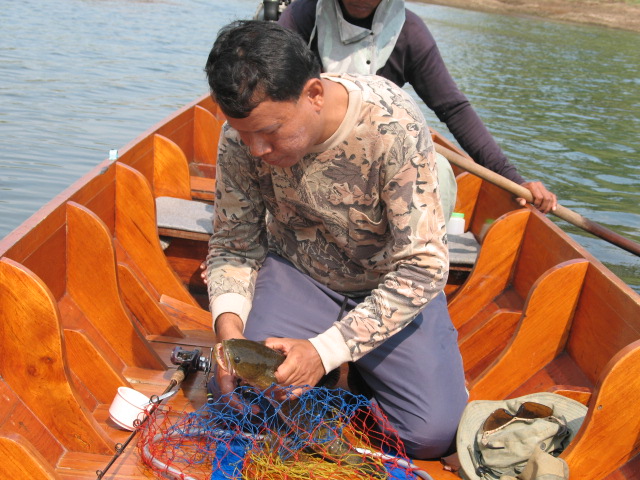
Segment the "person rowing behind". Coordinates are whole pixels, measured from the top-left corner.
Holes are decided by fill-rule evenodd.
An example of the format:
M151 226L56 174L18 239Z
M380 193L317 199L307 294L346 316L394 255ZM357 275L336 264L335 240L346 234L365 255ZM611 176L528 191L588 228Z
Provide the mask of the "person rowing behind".
M558 198L539 181L526 181L508 160L465 96L458 88L447 69L438 49L436 42L425 24L416 14L405 8L405 0L295 0L287 7L279 18L278 23L300 34L320 59L324 72L343 72L380 75L401 86L408 82L423 101L449 129L462 148L478 163L525 187L532 193L534 205L543 213L556 210ZM524 206L526 202L522 197L518 202Z

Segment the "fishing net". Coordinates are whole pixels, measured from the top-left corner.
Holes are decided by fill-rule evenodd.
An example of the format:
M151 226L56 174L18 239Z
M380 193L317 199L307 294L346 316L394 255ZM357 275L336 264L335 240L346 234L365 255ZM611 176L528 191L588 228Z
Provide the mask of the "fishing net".
M150 468L164 477L183 479L235 480L242 479L296 480L301 479L413 479L423 475L408 461L402 443L382 412L364 396L353 394L344 390L316 387L295 398L289 395L283 400L276 400L269 392L258 392L248 387L238 387L234 392L215 402L210 401L194 413L179 414L166 407L157 408L140 428L139 448L141 457Z

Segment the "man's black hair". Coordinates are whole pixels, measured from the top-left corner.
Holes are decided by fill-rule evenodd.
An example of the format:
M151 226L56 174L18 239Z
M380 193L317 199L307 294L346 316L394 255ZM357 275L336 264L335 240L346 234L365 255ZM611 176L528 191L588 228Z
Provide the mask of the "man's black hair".
M307 81L312 78L319 78L321 69L317 58L299 35L273 22L263 21L236 21L221 29L209 55L205 68L212 96L226 115L233 118L246 118L257 105L264 100L281 101L294 101L299 97Z

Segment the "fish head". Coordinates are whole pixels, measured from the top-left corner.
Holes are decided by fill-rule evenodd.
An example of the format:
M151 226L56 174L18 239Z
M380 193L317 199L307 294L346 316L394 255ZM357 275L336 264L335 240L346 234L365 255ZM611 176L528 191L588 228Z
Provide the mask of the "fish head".
M285 358L283 354L268 347L264 343L245 339L227 339L216 345L215 350L216 359L220 367L252 386L261 389L265 389L277 382L275 372Z

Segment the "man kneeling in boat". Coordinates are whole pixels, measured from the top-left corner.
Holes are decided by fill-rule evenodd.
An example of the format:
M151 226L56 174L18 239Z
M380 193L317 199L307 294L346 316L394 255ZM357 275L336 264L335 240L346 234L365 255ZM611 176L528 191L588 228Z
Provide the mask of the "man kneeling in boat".
M409 455L415 458L436 458L449 452L467 397L456 331L450 321L443 289L449 272L445 228L437 178L434 146L419 106L401 89L382 77L345 74L321 74L318 60L297 34L271 22L241 21L221 29L205 67L212 96L227 117L219 145L214 230L206 263L206 277L214 328L219 340L240 338L264 341L287 356L275 374L281 385L316 385L323 375L350 361L367 383L373 398L399 433ZM219 368L211 388L225 394L237 386L234 376Z

